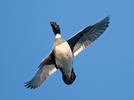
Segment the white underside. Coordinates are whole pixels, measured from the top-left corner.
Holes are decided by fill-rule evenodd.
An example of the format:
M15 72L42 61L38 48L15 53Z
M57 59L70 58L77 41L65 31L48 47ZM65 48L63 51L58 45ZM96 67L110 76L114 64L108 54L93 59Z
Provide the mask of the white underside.
M71 76L72 66L72 52L70 48L68 43L66 42L63 43L55 47L55 51L56 63L58 67L62 68L65 73L68 74L69 78Z

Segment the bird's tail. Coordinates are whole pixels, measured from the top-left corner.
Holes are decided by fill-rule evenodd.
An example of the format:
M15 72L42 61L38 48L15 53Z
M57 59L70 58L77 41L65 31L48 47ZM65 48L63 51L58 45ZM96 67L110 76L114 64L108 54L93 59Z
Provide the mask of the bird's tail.
M62 71L64 70L61 70L62 74L62 76L64 83L67 83L65 84L69 85L73 83L76 77L76 76L74 72L73 67L72 69L70 78L65 72Z

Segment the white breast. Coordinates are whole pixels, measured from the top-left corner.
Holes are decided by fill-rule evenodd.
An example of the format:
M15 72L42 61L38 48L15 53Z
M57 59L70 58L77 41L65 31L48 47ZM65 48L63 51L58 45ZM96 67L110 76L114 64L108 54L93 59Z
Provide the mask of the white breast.
M63 43L55 47L55 56L56 60L55 58L57 66L63 69L63 71L69 75L70 76L71 75L72 67L72 52L68 43L66 42Z

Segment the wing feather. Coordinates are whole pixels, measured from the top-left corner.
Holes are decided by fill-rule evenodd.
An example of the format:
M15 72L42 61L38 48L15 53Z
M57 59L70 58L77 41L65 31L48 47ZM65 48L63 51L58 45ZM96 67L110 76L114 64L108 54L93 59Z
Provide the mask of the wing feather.
M40 86L46 79L46 78L55 72L56 72L57 69L54 62L54 56L52 51L49 55L50 56L48 56L42 60L41 64L39 65L37 73L35 75L32 80L29 81L25 83L25 86L28 88L32 88L30 89L35 88L36 88Z
M77 55L85 48L91 43L95 40L105 31L108 26L109 22L109 18L110 19L108 15L106 18L105 18L101 21L93 25L87 27L79 32L71 38L66 41L69 43L69 44L74 55L75 56Z

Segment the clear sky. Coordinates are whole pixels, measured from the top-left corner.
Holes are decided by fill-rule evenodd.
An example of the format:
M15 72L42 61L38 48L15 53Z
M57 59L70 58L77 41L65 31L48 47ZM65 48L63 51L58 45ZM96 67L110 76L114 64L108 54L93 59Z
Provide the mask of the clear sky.
M0 0L0 69L0 100L134 100L134 29L134 1L132 0ZM75 82L71 85L66 85L62 80L62 76L59 70L46 80L39 88L33 90L24 88L24 83L30 80L34 76L41 61L50 52L54 42L54 35L52 31L51 27L49 23L50 20L58 22L61 28L63 38L67 39L72 36L80 30L103 19L103 18L110 14L110 25L103 35L99 38L86 49L77 56L74 60L73 64L75 72L77 76Z

